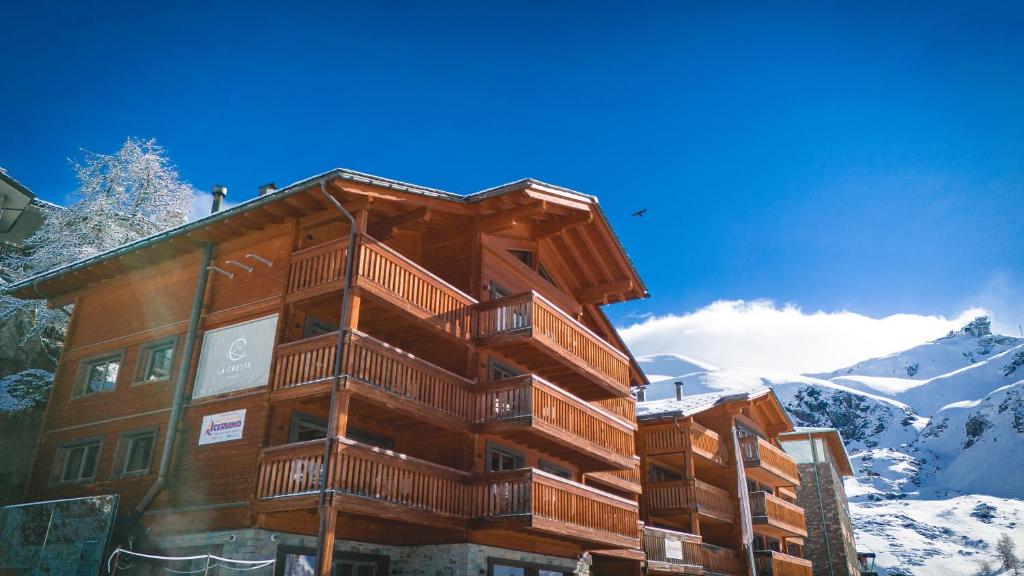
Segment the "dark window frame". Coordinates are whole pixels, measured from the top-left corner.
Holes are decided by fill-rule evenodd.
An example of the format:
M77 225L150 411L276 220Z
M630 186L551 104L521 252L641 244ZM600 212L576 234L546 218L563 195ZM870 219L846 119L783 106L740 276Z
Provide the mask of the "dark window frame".
M304 421L314 427L322 427L324 430L324 437L326 437L327 427L327 422L326 418L322 418L305 412L297 411L293 411L290 417L289 432L288 439L289 443L296 443L301 441L298 438L298 430L300 425L300 421Z
M563 466L557 464L545 459L540 459L538 463L538 469L547 473L572 481L573 479L573 474L571 470Z
M488 381L491 382L512 378L523 375L523 372L515 369L491 356L488 359ZM494 378L495 371L502 371L510 375L503 378Z
M171 378L174 372L174 362L178 352L178 336L166 338L146 343L139 348L139 352L136 364L136 370L133 381L133 385L138 385L154 383L168 382ZM170 365L167 377L152 379L147 379L147 373L149 372L154 352L165 349L170 346L171 354Z
M152 465L156 455L159 426L145 427L122 432L118 437L117 448L111 475L113 479L141 476L145 476L151 473ZM152 436L152 443L148 460L144 469L129 471L125 469L130 460L130 453L134 440L147 436Z
M322 319L312 314L306 314L303 324L303 339L316 337L337 332L339 329L337 325Z
M564 567L506 559L495 557L487 557L487 576L494 576L494 572L495 566L504 566L524 569L524 576L538 576L541 570L559 573L564 576L568 576L572 574L572 569Z
M125 351L122 349L115 352L95 356L83 359L79 361L74 385L72 393L72 400L78 399L83 397L100 395L116 391L118 382L122 377L122 369L124 362ZM114 362L118 363L118 373L113 382L112 387L92 392L87 391L89 376L93 368L102 364L110 364Z
M648 469L648 482L655 482L678 481L684 479L684 475L680 472L655 464L651 464ZM655 479L655 475L663 476L664 478Z
M349 426L346 431L345 437L351 440L370 446L390 451L395 451L395 438L366 431L355 427Z
M346 552L334 550L333 559L335 565L340 561L346 560L369 563L374 561L377 565L377 576L388 576L390 567L390 556L368 553ZM286 562L286 557L290 554L297 555L316 556L316 549L302 546L279 544L277 548L274 576L283 576Z
M506 456L512 457L514 461L514 466L511 470L522 469L525 465L525 454L506 446L490 442L487 442L485 454L486 460L486 468L488 472L501 472L506 470L493 470L491 467L491 454L496 452Z
M67 485L84 484L94 482L98 474L100 461L102 455L105 438L101 436L88 437L60 443L56 449L53 472L50 485ZM92 470L91 475L65 480L65 469L68 463L70 451L80 448L86 448L93 445L97 446L95 460ZM83 464L85 459L83 456Z

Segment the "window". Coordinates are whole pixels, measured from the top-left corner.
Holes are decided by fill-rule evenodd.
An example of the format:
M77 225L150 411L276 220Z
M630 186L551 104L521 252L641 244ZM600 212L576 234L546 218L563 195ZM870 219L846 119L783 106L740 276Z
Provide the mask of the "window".
M334 332L338 330L337 326L321 319L311 315L307 315L304 323L303 332L303 338L308 338L322 335Z
M57 455L59 467L58 472L58 481L62 483L73 483L89 481L95 477L101 444L101 439L92 439L62 446L58 451Z
M115 467L115 476L141 475L148 473L154 452L157 429L153 428L148 430L135 431L123 434L119 440L118 451Z
M543 460L541 460L539 464L539 469L545 472L567 479L572 480L572 475L570 471L560 466Z
M387 450L394 450L395 446L394 439L387 437L363 431L353 427L349 427L346 432L345 436L350 439L365 444L381 448Z
M788 555L800 558L802 557L802 551L801 546L797 544L787 543L787 553Z
M302 442L327 438L327 424L325 419L315 417L307 414L297 412L292 414L290 427L289 438L290 443Z
M655 465L651 465L649 471L649 482L655 482L674 481L683 479L682 478L681 474L672 470Z
M145 346L140 352L138 382L153 382L166 380L170 378L176 341L172 339Z
M557 284L549 272L542 264L538 264L537 272L544 280L557 287Z
M494 361L492 357L489 362L489 373L490 381L496 381L519 376L521 373L507 366Z
M509 249L508 252L518 260L520 261L528 267L533 268L533 253L528 250L523 250Z
M375 554L347 552L335 552L332 564L332 572L334 576L386 576L389 572L389 557ZM315 576L315 549L310 549L283 545L278 547L274 576Z
M517 469L522 467L523 463L523 458L521 454L506 448L494 445L489 445L487 451L488 472L497 472Z
M121 354L119 354L83 361L75 397L111 391L115 388L121 361Z

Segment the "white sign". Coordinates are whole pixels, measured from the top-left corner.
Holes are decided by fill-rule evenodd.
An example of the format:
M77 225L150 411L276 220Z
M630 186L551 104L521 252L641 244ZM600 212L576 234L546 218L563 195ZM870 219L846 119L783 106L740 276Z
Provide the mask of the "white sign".
M276 335L277 315L266 317L206 332L204 336L193 394L193 399L245 389L263 386L268 382Z
M665 539L665 547L666 557L669 559L683 559L682 546L682 542L678 540Z
M234 411L208 415L203 417L198 445L211 444L233 440L242 439L246 410L242 409Z

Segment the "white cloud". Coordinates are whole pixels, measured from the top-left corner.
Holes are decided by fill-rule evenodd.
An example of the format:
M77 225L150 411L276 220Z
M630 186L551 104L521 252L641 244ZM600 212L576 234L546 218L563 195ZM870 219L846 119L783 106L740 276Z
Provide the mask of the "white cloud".
M881 356L912 347L960 328L972 318L987 313L981 308L968 308L954 318L899 313L879 319L848 311L808 313L793 305L779 306L769 300L753 301L718 301L696 311L680 315L656 316L619 330L623 338L636 356L666 353L681 354L726 368L758 368L800 373L812 373L830 371L870 358Z
M1005 270L998 270L991 273L981 287L968 301L973 306L978 306L992 311L993 332L1016 336L1021 336L1021 326L1024 322L1024 293L1020 290L1021 282L1013 274Z
M193 221L209 214L212 206L213 197L211 193L194 189L192 194L191 211L188 221ZM231 207L236 204L224 201L221 208L223 210Z

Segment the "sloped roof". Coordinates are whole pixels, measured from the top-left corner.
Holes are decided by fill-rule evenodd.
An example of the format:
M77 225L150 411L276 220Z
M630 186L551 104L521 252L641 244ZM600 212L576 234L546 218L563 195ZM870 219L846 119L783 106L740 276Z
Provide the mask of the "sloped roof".
M666 399L637 403L637 416L639 420L649 420L673 416L688 417L729 402L753 400L768 395L774 396L774 391L768 387L758 387L741 393L729 392L717 392L682 396L682 399Z

